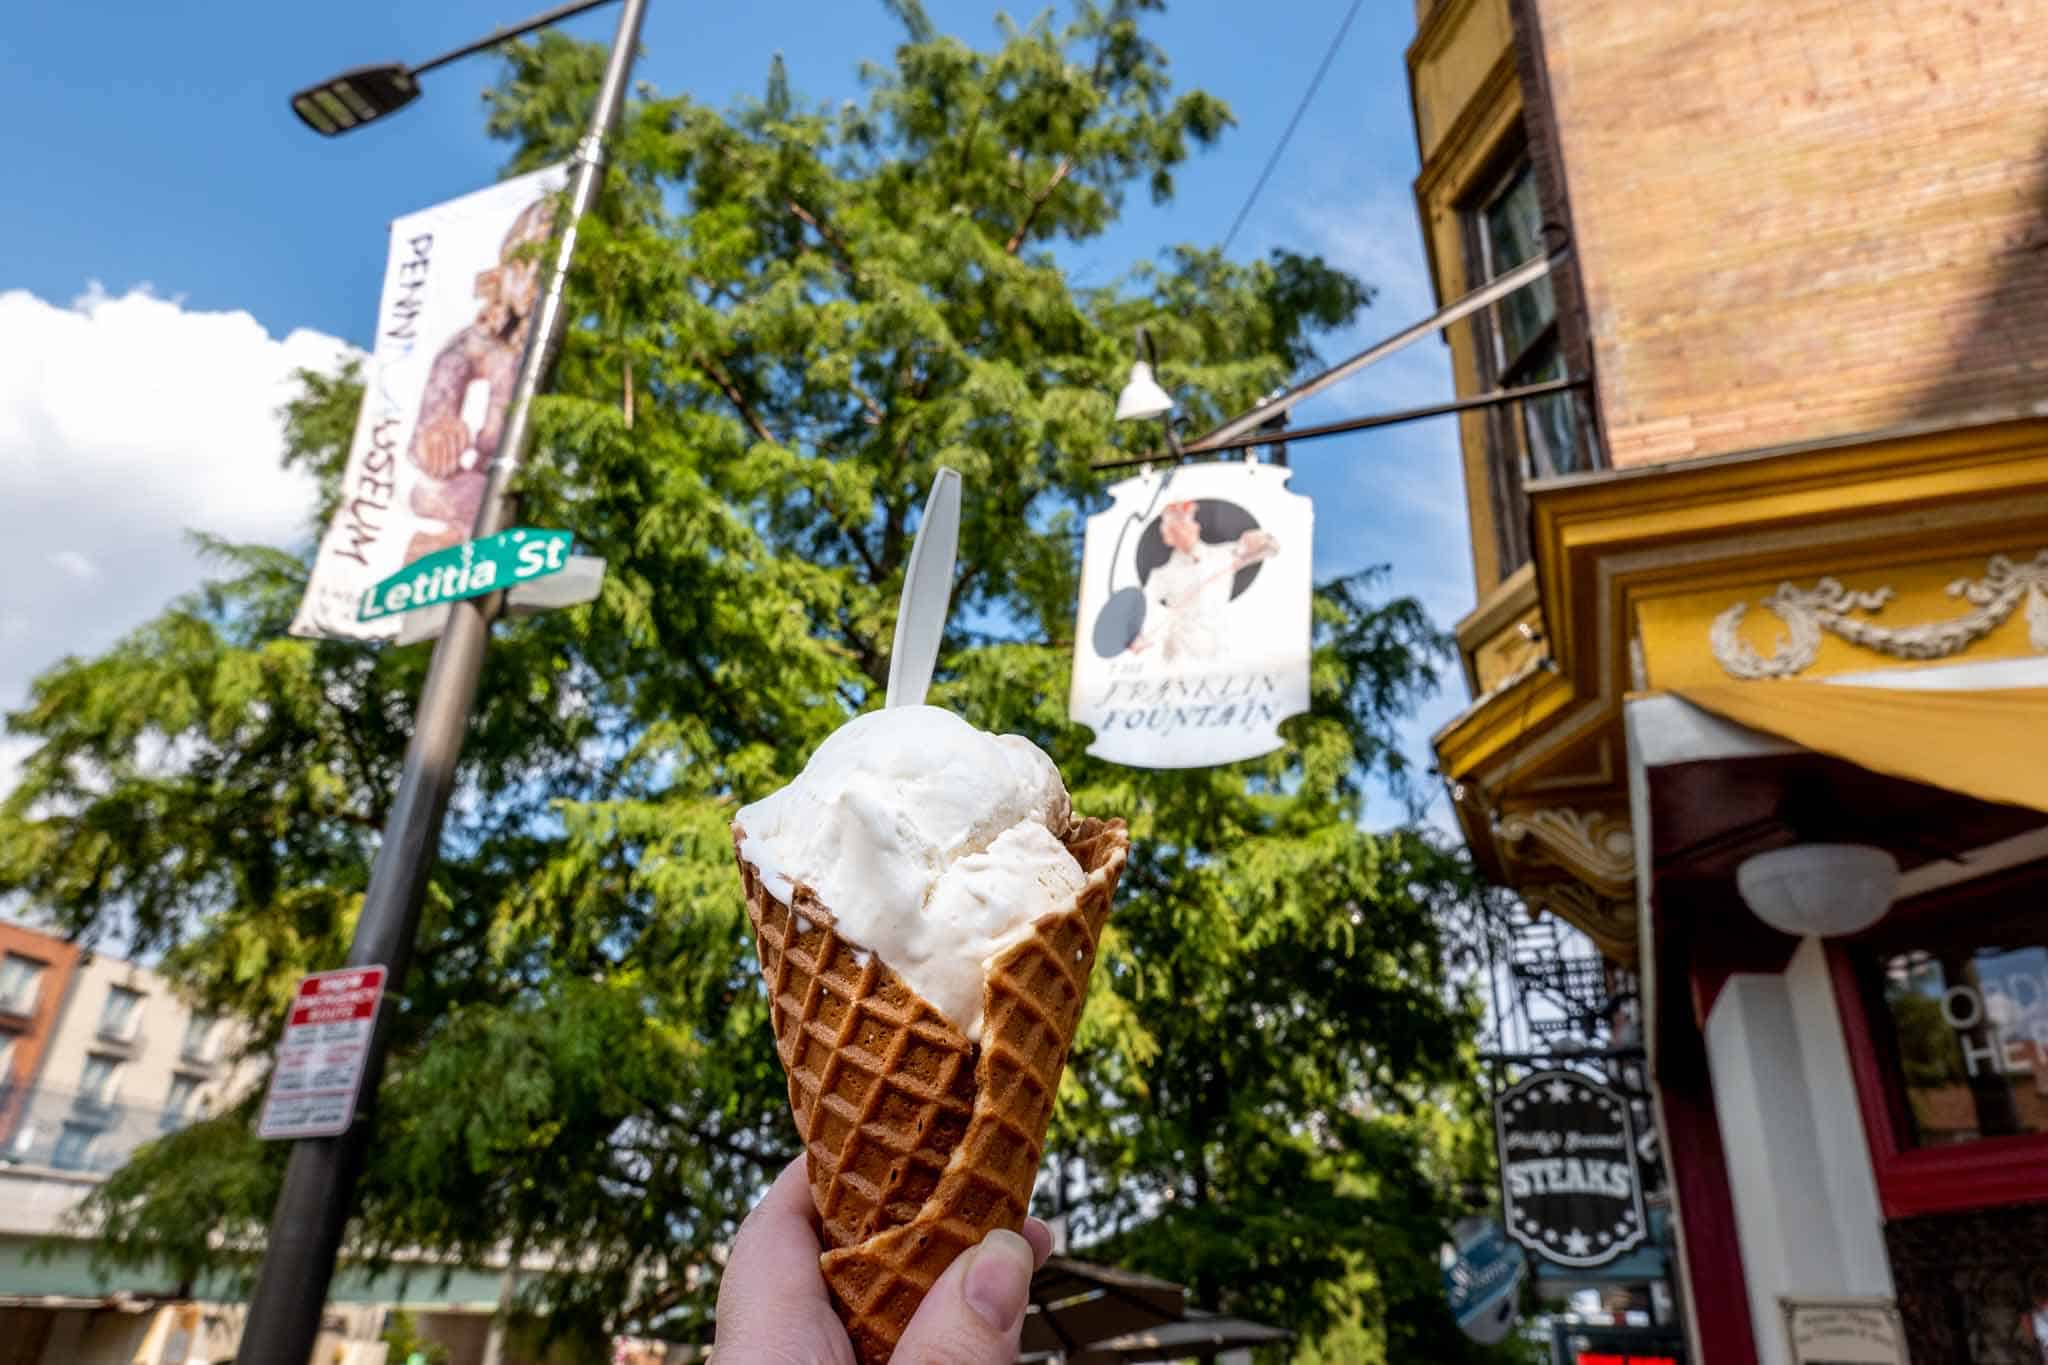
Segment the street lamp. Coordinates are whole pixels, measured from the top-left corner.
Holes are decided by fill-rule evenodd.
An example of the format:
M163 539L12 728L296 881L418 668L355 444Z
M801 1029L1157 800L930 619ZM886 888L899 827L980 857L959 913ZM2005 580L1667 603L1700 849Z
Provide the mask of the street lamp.
M1831 937L1861 932L1885 916L1897 894L1900 872L1896 859L1884 849L1855 844L1801 843L1755 855L1740 864L1735 872L1739 894L1752 911L1769 926L1794 937L1816 936Z
M1129 379L1119 395L1113 418L1119 422L1149 421L1156 418L1161 420L1169 448L1177 460L1182 451L1173 420L1176 403L1155 377L1156 349L1148 329L1141 325L1136 328L1136 340L1140 358L1133 364Z
M324 136L336 136L398 110L420 96L419 75L614 0L574 0L514 25L496 30L487 37L412 66L390 63L356 68L309 87L290 97L292 108L306 125Z
M1141 421L1166 416L1174 410L1174 400L1156 380L1153 369L1154 349L1149 332L1140 326L1137 330L1139 346L1144 356L1133 364L1129 380L1118 397L1114 417L1118 421Z
M295 94L290 103L303 122L324 136L335 136L409 104L421 91L413 72L402 66L388 65L356 68Z
M430 662L394 800L372 868L345 966L386 968L385 990L370 1040L358 1109L348 1129L335 1137L294 1141L237 1358L241 1365L295 1365L311 1355L358 1178L366 1162L374 1101L396 1008L412 953L424 890L434 860L489 636L504 594L454 601ZM563 294L581 217L593 206L603 177L605 139L619 117L647 0L625 0L586 134L576 146L561 229L471 535L476 540L506 530L514 517L510 487L531 445L530 413L566 324ZM578 0L412 68L393 66L360 68L295 96L292 106L313 130L331 137L390 113L418 96L418 74L610 0Z

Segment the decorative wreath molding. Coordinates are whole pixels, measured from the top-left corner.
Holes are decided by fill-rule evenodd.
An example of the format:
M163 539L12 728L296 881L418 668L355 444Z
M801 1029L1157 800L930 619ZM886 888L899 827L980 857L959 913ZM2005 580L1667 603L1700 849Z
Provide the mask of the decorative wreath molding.
M1565 872L1609 898L1629 901L1634 906L1634 839L1627 817L1604 811L1581 811L1565 807L1551 807L1505 813L1496 826L1496 840L1515 861L1529 867L1551 867Z
M1608 897L1581 882L1566 880L1522 886L1516 889L1531 913L1550 913L1583 931L1601 952L1626 967L1634 963L1637 953L1637 914L1634 900Z
M1730 676L1741 679L1783 678L1797 674L1815 662L1823 630L1859 646L1899 659L1928 660L1955 656L2005 622L2024 600L2032 648L2048 652L2048 549L2042 549L2031 560L2017 563L2002 554L1990 557L1982 579L1958 579L1947 586L1948 595L1971 602L1975 610L1947 620L1895 628L1876 625L1851 613L1878 611L1897 594L1890 586L1854 592L1832 577L1821 578L1811 590L1786 582L1759 602L1785 625L1768 657L1759 654L1738 636L1749 604L1737 602L1715 617L1709 631L1712 654Z

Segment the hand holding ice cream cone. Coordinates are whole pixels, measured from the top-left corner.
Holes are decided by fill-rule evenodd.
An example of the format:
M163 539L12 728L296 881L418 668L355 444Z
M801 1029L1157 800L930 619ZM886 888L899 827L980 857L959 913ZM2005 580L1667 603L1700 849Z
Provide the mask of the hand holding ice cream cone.
M740 812L734 824L741 870L825 1250L821 1265L834 1302L865 1365L886 1362L926 1293L958 1255L994 1230L1022 1227L1055 1097L1128 844L1122 821L1075 820L1052 762L1025 739L987 735L940 709L916 706L861 715L826 740L796 783Z
M831 1299L863 1365L887 1362L928 1294L958 1257L996 1232L1023 1229L1049 1120L1128 843L1123 822L1076 818L1053 761L1025 737L986 735L951 713L919 704L932 670L951 572L952 532L941 481L911 560L888 708L856 717L824 741L795 782L738 813L732 830L824 1251L819 1262ZM938 553L927 553L926 532L938 526Z

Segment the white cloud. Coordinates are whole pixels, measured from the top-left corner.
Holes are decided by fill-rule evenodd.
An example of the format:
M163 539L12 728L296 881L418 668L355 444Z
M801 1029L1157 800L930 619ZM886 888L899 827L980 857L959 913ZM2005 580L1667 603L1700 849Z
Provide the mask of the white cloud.
M81 552L67 549L49 555L49 562L78 580L91 581L99 577L101 572L97 564Z
M200 581L203 570L185 534L199 528L235 540L289 544L306 537L311 480L280 469L281 435L277 411L290 394L296 368L332 369L349 347L335 338L302 329L276 339L248 312L201 312L142 288L114 298L95 285L67 307L19 290L0 292L0 526L11 563L28 569L0 576L0 711L21 705L31 678L66 655L98 651ZM11 786L22 743L0 743L0 792Z

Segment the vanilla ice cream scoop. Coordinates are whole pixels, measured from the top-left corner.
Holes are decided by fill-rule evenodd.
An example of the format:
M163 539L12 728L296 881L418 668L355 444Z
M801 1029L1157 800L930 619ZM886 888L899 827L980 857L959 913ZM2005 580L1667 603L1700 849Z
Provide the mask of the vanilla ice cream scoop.
M1049 756L1023 736L986 734L939 707L911 706L866 713L843 725L818 748L797 780L738 812L739 850L770 895L789 905L796 886L807 887L832 914L838 934L877 957L972 1040L980 1038L987 964L1025 936L1039 916L1073 905L1087 879L1060 839L1073 820L1067 791Z

